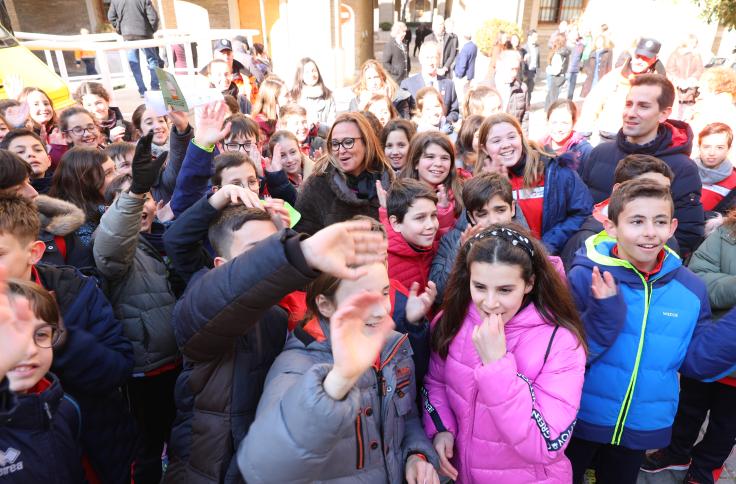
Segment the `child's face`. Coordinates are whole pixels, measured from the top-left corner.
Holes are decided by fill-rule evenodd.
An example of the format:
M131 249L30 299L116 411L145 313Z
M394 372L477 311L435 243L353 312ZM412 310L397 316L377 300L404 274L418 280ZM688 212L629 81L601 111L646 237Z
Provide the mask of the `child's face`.
M17 237L6 232L0 233L0 265L5 266L8 278L30 279L31 271L31 267L37 260L34 255L33 248L35 241L22 241Z
M81 112L70 116L67 121L68 126L65 135L67 142L75 146L80 146L97 147L99 142L100 132L94 120L86 113Z
M514 206L509 204L498 195L494 195L481 209L473 211L470 215L473 224L484 228L496 224L505 224L512 221L515 211Z
M573 125L572 116L568 109L564 106L553 111L550 115L547 125L548 132L551 138L556 144L561 144L569 139L573 129Z
M390 288L388 275L386 265L382 263L374 263L368 267L368 273L364 276L354 281L346 280L341 281L335 293L334 297L333 312L343 304L347 299L356 294L364 292L370 292L384 295L379 303L372 305L370 316L365 322L365 329L368 333L381 322L386 316L391 314Z
M258 195L260 187L256 172L250 163L244 163L240 165L226 168L221 171L222 185L237 185L249 189Z
M619 257L630 262L640 271L649 272L655 267L658 256L668 239L672 237L677 227L677 220L672 218L671 205L668 201L656 198L635 198L627 203L619 215L616 223L608 219L604 221L604 226L608 234L616 239L618 246Z
M371 68L366 69L364 76L365 84L366 88L369 92L376 93L380 91L384 87L384 83L377 70L371 67Z
M6 123L0 119L0 141L2 141L7 133L8 133L9 129Z
M34 316L28 324L33 324L35 328L34 337L28 342L23 360L16 365L7 374L11 391L21 394L27 393L31 389L49 372L53 359L53 352L52 345L54 334L53 328L44 321Z
M150 191L146 196L142 212L141 227L140 232L149 233L155 218L156 210L156 203Z
M493 163L509 168L517 164L522 156L522 142L521 137L515 127L509 123L498 123L493 126L487 138L485 145L485 150Z
M700 154L700 158L704 166L710 168L714 168L718 166L727 158L730 148L727 135L726 133L717 133L702 137L699 148Z
M54 111L48 98L42 93L38 91L33 91L27 95L26 101L29 107L29 113L32 119L38 124L43 125L53 118Z
M501 105L502 101L496 94L490 94L485 96L482 100L482 108L480 112L472 113L481 115L485 117L501 112Z
M32 136L21 136L13 139L8 146L8 150L16 154L29 164L33 172L34 178L38 178L43 177L51 164L51 160L42 143Z
M524 296L533 289L533 281L527 283L522 276L522 270L520 266L501 263L473 262L470 266L470 291L472 300L481 315L486 316L494 314L500 314L504 324L513 318L519 310L523 302Z
M260 149L256 135L248 135L241 133L234 136L229 136L221 147L223 151L241 151L250 157L251 149Z
M93 94L87 94L82 97L82 104L85 109L95 116L98 121L102 122L108 120L109 104L103 97Z
M390 162L393 168L397 171L403 168L406 163L409 149L409 141L405 132L400 129L395 129L394 131L390 132L386 139L386 143L384 151Z
M381 124L381 126L385 126L387 122L391 119L391 115L390 110L386 103L387 102L376 102L370 105L369 109L367 110L376 116Z
M421 116L424 122L432 126L439 126L442 117L444 113L441 103L437 96L433 94L429 94L424 97L422 107Z
M281 160L284 168L287 174L300 174L302 171L302 154L296 142L292 139L284 138L279 143L281 150Z
M141 119L141 135L144 136L148 134L152 129L154 133L153 142L157 145L162 146L168 141L169 133L169 125L165 116L157 116L152 110L146 109Z
M309 62L304 65L303 70L303 80L304 84L308 86L312 86L316 85L319 80L319 74L318 70L316 66L313 62Z
M209 82L217 89L221 91L227 90L230 86L233 77L231 69L228 65L221 63L215 63L210 66Z
M309 131L306 116L298 114L293 114L288 116L287 116L282 120L283 124L283 129L290 131L295 135L300 143L304 143L308 136Z
M132 173L132 164L134 153L133 149L132 150L122 155L116 156L113 160L115 164L117 173L119 175Z
M399 232L407 242L417 247L430 247L432 246L439 227L436 204L431 200L424 198L417 198L411 205L404 216L403 221L399 222L396 216L392 215L390 221L394 231Z
M105 195L104 194L111 181L118 175L115 168L115 164L111 158L107 157L105 161L101 164L104 174L104 181L103 186L101 189L101 194Z
M417 170L419 179L424 182L434 187L438 186L444 182L448 176L452 167L452 162L450 154L437 144L429 144L425 149L417 164Z

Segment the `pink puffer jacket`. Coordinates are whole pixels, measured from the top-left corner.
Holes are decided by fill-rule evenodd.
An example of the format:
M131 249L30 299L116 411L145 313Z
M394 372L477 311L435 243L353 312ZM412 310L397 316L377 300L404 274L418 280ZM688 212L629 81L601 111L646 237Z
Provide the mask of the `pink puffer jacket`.
M425 430L431 439L443 426L455 436L453 465L459 470L458 483L570 483L572 479L571 465L563 452L573 429L581 397L586 357L584 350L571 332L559 326L552 339L554 327L546 323L533 305L528 305L505 325L507 353L501 360L483 366L472 341L472 329L483 320L472 303L463 324L450 346L447 358L443 360L433 351L425 384L430 405L425 405L424 420Z

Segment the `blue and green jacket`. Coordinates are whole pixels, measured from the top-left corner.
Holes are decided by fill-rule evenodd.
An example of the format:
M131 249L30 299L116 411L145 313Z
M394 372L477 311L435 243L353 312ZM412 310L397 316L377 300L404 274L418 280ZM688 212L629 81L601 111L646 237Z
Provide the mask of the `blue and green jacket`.
M619 445L632 449L664 448L670 442L671 428L678 405L679 386L677 373L701 380L712 381L727 375L736 367L736 311L731 311L716 323L712 322L706 288L702 281L683 265L678 256L667 247L661 269L648 278L628 262L611 255L616 240L602 232L589 238L576 255L568 279L584 324L589 353L582 398L574 436L589 441ZM618 292L616 296L598 300L591 295L592 268L597 265L601 272L610 272L617 284Z

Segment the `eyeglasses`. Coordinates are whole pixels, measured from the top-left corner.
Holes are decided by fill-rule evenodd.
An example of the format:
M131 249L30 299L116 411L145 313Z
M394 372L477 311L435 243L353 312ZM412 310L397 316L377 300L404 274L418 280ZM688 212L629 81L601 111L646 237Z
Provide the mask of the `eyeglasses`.
M362 137L350 138L351 137L340 140L333 139L330 144L332 151L337 152L341 146L346 150L353 148L356 140L361 139L362 141Z
M51 348L58 344L61 338L63 332L60 328L50 325L45 325L36 329L33 336L34 342L39 348Z
M253 146L253 142L237 143L232 142L230 143L225 143L224 145L225 151L234 152L238 151L242 151L249 152L252 146Z
M71 129L67 130L67 132L70 132L76 136L84 136L88 132L92 134L96 134L98 132L98 128L94 125L89 125L85 127L77 126Z
M260 182L257 180L250 180L245 184L242 182L235 182L230 184L237 186L238 186L242 188L246 188L246 184L251 191L258 193L260 189Z

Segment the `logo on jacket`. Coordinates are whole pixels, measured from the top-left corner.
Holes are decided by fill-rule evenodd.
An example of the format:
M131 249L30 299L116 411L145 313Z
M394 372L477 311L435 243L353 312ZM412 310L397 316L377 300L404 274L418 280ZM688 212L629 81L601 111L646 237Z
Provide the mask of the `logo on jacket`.
M0 451L0 476L5 476L14 473L23 469L23 462L18 460L22 452L14 448L10 447L5 451Z

